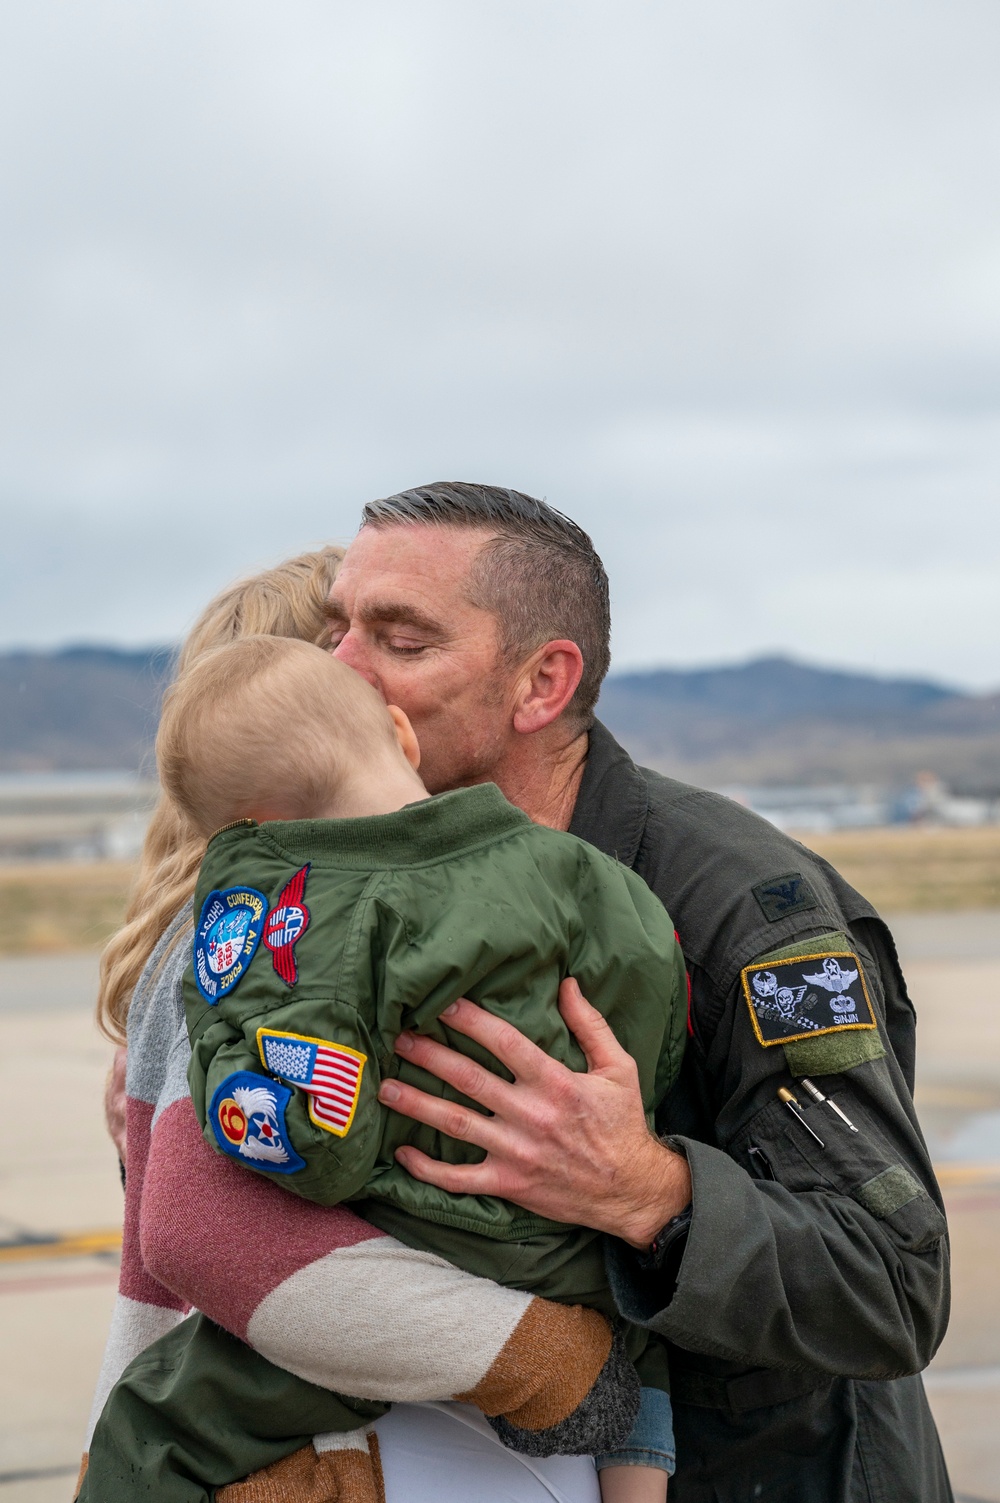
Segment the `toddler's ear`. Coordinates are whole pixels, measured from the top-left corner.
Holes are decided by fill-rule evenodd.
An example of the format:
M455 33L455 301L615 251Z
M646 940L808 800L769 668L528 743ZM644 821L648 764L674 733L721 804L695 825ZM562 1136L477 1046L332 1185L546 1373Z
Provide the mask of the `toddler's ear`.
M407 716L398 706L388 705L387 709L394 723L397 739L404 756L414 770L419 768L421 754L418 740L411 724Z

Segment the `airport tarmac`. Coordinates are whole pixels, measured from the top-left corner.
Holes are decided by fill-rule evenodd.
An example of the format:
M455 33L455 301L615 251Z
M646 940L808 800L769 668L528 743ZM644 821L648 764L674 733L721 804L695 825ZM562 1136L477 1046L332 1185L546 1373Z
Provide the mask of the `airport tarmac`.
M8 1150L0 1171L0 1503L68 1503L117 1280L115 1237L120 1226L122 1201L116 1156L102 1128L101 1095L111 1052L90 1019L98 967L93 956L0 959L0 1092L6 1102ZM1000 911L974 914L906 915L893 924L920 1019L917 1100L948 1200L954 1251L954 1296L951 1328L926 1379L958 1497L966 1503L1000 1503L1000 1170Z

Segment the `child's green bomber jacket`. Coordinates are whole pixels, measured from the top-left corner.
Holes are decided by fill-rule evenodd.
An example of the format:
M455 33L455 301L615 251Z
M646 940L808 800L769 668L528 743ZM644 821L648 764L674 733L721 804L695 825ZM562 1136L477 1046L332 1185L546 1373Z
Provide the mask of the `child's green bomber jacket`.
M553 1057L580 1071L586 1062L555 1006L559 981L572 975L638 1064L645 1110L650 1114L677 1074L687 1027L683 960L667 913L642 880L580 839L535 825L490 783L438 796L388 815L343 820L243 823L218 831L208 846L196 890L193 962L184 984L193 1053L189 1076L196 1111L209 1144L320 1204L362 1198L388 1202L409 1215L506 1242L564 1229L494 1197L454 1195L413 1179L393 1160L396 1147L408 1142L447 1162L476 1162L481 1151L378 1105L381 1079L392 1075L454 1100L464 1097L393 1054L393 1041L404 1027L425 1033L506 1074L496 1059L440 1021L441 1010L463 995L509 1021Z

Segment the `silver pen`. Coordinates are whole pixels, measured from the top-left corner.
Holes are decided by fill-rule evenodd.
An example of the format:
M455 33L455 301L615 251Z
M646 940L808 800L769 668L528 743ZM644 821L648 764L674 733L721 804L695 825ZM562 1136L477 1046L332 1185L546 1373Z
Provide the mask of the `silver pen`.
M851 1132L859 1131L836 1103L824 1095L812 1081L803 1077L800 1082L817 1104L825 1104L838 1115Z

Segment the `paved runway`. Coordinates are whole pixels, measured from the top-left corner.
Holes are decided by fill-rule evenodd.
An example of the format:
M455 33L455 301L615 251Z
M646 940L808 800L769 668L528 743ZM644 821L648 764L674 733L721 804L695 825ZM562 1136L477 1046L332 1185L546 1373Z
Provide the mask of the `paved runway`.
M8 1148L0 1172L0 1503L68 1503L117 1278L115 1253L101 1249L101 1235L120 1226L121 1196L116 1157L102 1129L101 1093L111 1051L91 1022L97 960L91 957L0 960L0 1098L6 1102ZM957 1494L973 1503L1000 1503L1000 1171L1000 912L979 914L907 915L893 925L921 1020L918 1101L946 1190L954 1244L955 1284L952 1326L927 1379ZM27 1241L81 1233L98 1234L89 1246Z
M98 968L95 957L0 960L0 1098L6 1102L8 1151L0 1168L0 1244L0 1310L0 1499L7 1503L64 1503L70 1498L87 1415L117 1281L117 1255L37 1256L43 1250L17 1244L23 1238L121 1227L122 1197L116 1154L103 1128L101 1099L111 1051L91 1020Z

